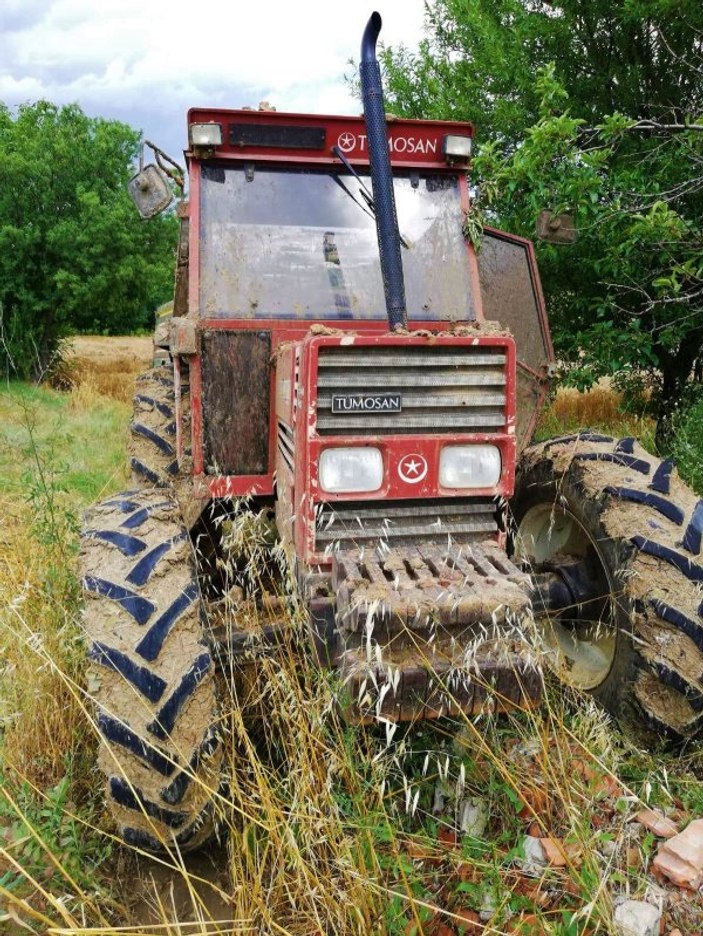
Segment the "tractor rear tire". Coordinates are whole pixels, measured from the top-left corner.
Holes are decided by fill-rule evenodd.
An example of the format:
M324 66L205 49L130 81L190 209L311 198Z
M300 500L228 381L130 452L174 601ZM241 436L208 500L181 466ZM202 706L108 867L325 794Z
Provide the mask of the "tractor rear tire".
M168 487L177 478L179 471L176 446L176 422L174 382L172 364L153 368L138 377L134 399L133 418L130 428L129 456L133 482L143 487Z
M512 513L514 523L513 558L535 568L563 554L587 561L596 594L606 595L597 621L581 605L570 621L567 614L543 616L540 623L549 665L563 682L592 694L614 717L646 741L666 738L681 742L699 736L703 727L703 623L701 542L703 531L703 503L680 479L671 461L654 458L632 439L615 440L591 431L545 441L526 450L518 469Z
M212 836L222 760L212 656L204 640L200 592L193 548L172 492L151 489L116 494L89 509L82 537L81 572L84 595L84 624L90 662L87 686L96 710L96 724L101 742L98 763L105 777L107 802L123 842L153 853L175 846L182 852L195 849Z

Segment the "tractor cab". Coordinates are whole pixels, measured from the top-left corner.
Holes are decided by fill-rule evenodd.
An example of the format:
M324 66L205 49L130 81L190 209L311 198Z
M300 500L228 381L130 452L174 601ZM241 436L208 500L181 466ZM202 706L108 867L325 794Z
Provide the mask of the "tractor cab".
M365 119L249 111L191 110L189 114L189 200L185 222L187 263L182 265L170 345L178 370L187 370L192 416L192 439L180 439L181 453L192 445L194 485L203 497L276 495L278 529L300 568L330 567L334 547L441 540L449 536L458 543L503 538L497 500L512 493L517 436L515 343L510 335L486 324L479 257L462 230L470 202L467 173L474 129L463 123L392 120L388 140L407 311L401 330L389 328ZM529 378L535 408L550 351L529 245L497 233L491 240L529 274L514 298L517 315L530 308L539 351ZM379 501L387 505L393 522L379 523Z

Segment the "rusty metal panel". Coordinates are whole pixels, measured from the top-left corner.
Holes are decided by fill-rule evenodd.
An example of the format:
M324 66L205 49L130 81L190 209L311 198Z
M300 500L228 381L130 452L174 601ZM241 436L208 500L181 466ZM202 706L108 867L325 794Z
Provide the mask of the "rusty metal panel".
M573 216L565 213L554 215L550 210L544 210L537 216L536 233L538 238L548 243L566 245L574 244L578 238L578 232L575 226Z
M516 341L518 368L517 403L517 427L518 443L521 448L529 442L539 408L545 392L548 366L554 360L542 294L531 245L529 241L492 229L486 229L478 256L479 274L484 315L486 319L496 321L510 330Z
M178 317L186 316L188 308L189 271L188 267L189 257L189 218L181 218L178 243L174 293L174 307L173 316Z
M530 443L534 429L535 423L544 402L547 388L544 381L539 379L531 370L526 369L519 365L516 374L516 434L519 451Z
M266 474L269 469L269 429L271 334L267 331L251 331L207 330L201 336L202 373L203 446L205 469L207 474L250 475Z

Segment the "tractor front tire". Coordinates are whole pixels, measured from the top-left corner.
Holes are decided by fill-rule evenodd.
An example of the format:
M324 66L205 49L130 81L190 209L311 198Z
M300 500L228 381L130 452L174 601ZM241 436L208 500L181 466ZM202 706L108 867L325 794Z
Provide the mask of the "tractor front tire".
M89 659L87 689L95 708L95 720L100 739L99 765L106 779L106 800L124 842L152 853L176 846L182 852L195 849L212 836L222 760L212 659L203 634L200 593L193 548L172 492L152 489L116 494L87 511L80 556L84 597L84 620Z
M513 558L536 570L563 556L576 557L589 572L596 606L601 595L598 615L584 613L584 607L539 618L548 663L563 682L592 694L614 717L640 738L683 741L699 736L703 727L703 565L700 560L703 529L703 502L681 481L671 461L659 461L630 438L618 441L592 431L545 441L526 450L519 465L513 504Z
M173 483L179 473L176 445L176 425L174 384L172 364L152 368L138 377L133 402L133 419L130 425L129 456L133 482L143 487L166 487Z

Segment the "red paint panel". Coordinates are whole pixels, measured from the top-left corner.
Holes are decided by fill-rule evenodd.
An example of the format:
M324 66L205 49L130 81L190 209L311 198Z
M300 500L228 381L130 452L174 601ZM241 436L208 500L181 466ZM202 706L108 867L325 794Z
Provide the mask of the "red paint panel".
M471 294L473 298L477 322L481 323L485 321L483 309L482 298L476 251L470 239L466 236L465 241L471 286ZM462 211L466 217L471 207L471 202L467 174L462 174L458 179Z
M224 476L211 477L202 475L196 480L202 490L206 490L211 497L218 498L243 496L248 495L265 496L273 494L272 475L260 476L256 475Z
M505 424L502 432L426 433L400 434L396 431L370 436L340 434L320 436L316 433L318 355L320 348L349 346L349 339L337 337L308 337L303 343L301 376L304 392L294 429L297 455L295 467L296 512L295 541L296 553L309 565L322 564L326 558L314 552L314 521L316 505L323 502L347 503L356 501L470 496L481 497L496 495L508 498L513 493L516 455L515 422L515 346L512 338L499 336L471 337L440 335L432 338L387 334L376 336L356 336L353 345L364 347L473 347L502 348L506 355L506 381ZM371 445L381 448L384 462L384 483L377 492L358 494L330 494L320 490L317 472L319 454L328 447ZM449 444L493 444L501 450L502 476L496 487L466 490L448 489L438 485L439 455L442 447ZM400 469L409 455L424 460L426 471L417 482L404 480Z
M364 323L365 336L354 332L359 323L339 323L350 337L310 335L309 323L294 325L287 321L272 323L272 345L277 368L285 370L292 380L293 355L286 347L277 355L277 349L292 342L302 342L304 352L301 357L300 378L304 393L298 409L289 418L296 442L295 487L307 503L306 510L311 514L316 500L353 500L357 496L324 494L317 490L316 466L320 451L332 445L377 445L382 448L390 474L387 482L379 492L363 495L365 499L392 497L457 496L468 492L442 489L437 486L436 468L440 446L448 444L495 444L501 449L503 473L497 493L507 496L512 495L515 461L515 347L512 339L498 336L456 337L443 333L437 323L433 323L436 338L392 335L385 331L384 323ZM503 432L447 433L440 437L435 434L349 436L344 434L317 436L315 425L316 397L317 360L320 347L342 346L353 336L355 346L481 347L502 347L506 355L506 403L505 428ZM193 449L195 473L214 497L236 496L252 493L270 496L274 490L274 470L265 475L208 477L203 475L201 382L199 359L194 358L191 365L191 386L193 421ZM428 459L428 476L416 485L409 484L393 474L399 459L416 450ZM271 388L271 408L269 424L270 465L276 464L277 432L274 383ZM260 330L260 323L249 320L227 321L202 321L203 328L248 329ZM477 496L491 492L484 490L471 491ZM276 380L273 367L271 381Z
M495 494L507 497L512 495L514 484L515 438L505 434L465 433L426 437L416 435L374 436L342 435L309 441L310 464L309 489L316 500L331 502L357 500L375 500L469 495L480 497ZM327 448L372 446L381 449L384 463L384 483L378 491L360 494L336 494L325 492L319 487L317 469L320 454ZM503 471L497 487L467 489L442 488L438 479L440 451L447 445L465 445L470 444L488 444L497 446L501 452ZM415 470L412 463L420 465Z
M188 125L195 123L218 123L222 126L223 144L213 149L211 154L221 158L283 162L302 162L320 164L338 164L339 160L331 151L337 145L348 160L357 165L369 164L365 122L363 117L348 117L215 109L191 109L188 114ZM473 127L470 123L451 121L429 121L389 120L388 125L389 147L392 165L413 168L448 168L442 149L443 137L449 134L473 137ZM270 127L314 128L325 132L321 149L254 145L230 145L230 124Z

